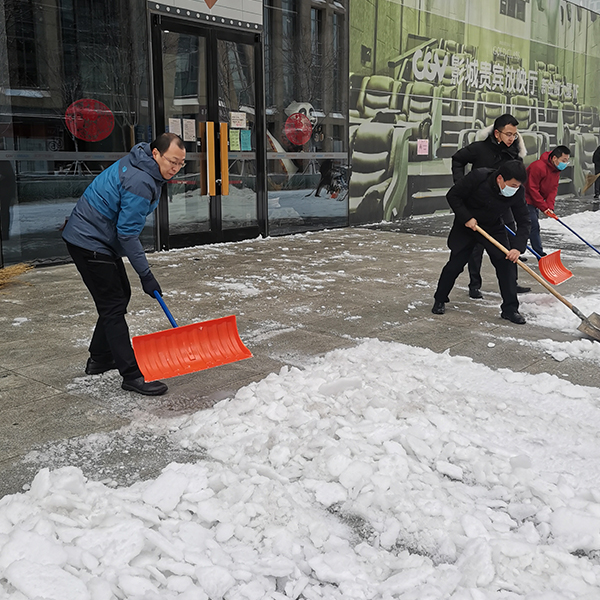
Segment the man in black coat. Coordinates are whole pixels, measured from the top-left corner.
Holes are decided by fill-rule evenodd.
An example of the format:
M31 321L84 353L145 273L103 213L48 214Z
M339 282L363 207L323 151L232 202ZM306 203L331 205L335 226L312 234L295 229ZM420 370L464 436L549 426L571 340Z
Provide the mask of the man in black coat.
M517 294L517 261L521 253L525 250L530 230L530 220L525 198L524 184L527 178L526 169L521 161L508 161L496 169L478 169L471 172L452 187L447 194L447 199L456 217L448 238L448 246L451 251L450 258L442 271L434 297L435 301L432 310L433 314L444 314L446 302L457 278L464 269L476 244L481 243L488 254L496 272L503 301L501 307L501 317L517 324L525 324L525 319L518 311L519 305ZM504 216L510 208L516 222L516 237L512 238L511 251L506 255L475 230L477 225L505 246L509 247L508 233L505 228Z
M599 145L593 153L592 160L594 165L595 175L600 174L600 147ZM599 199L600 195L600 176L594 181L594 199Z
M472 169L485 168L492 168L496 169L502 164L510 160L523 160L527 153L525 145L519 136L517 129L519 122L515 117L507 113L497 118L492 125L478 132L475 141L455 153L452 158L452 172L454 184L465 176L466 165L471 164ZM478 299L483 297L480 290L482 284L481 271L483 248L482 244L476 244L468 263L469 275L469 294L471 298ZM509 211L505 218L505 224L514 230L514 220ZM517 293L529 292L531 288L517 286Z

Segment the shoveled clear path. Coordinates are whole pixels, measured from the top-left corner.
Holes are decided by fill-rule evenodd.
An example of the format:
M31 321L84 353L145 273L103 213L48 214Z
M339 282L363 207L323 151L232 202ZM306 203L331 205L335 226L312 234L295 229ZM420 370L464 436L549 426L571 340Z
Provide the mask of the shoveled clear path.
M550 372L579 384L597 386L598 364L570 358L559 362L529 343L548 338L563 342L580 338L579 332L567 333L533 325L517 326L500 319L496 279L486 258L484 270L484 302L471 301L466 294L466 275L461 276L445 316L430 314L434 286L448 254L443 237L353 228L193 248L149 255L151 266L165 293L166 302L181 325L236 313L241 337L254 355L253 359L169 380L170 392L161 398L148 398L122 391L116 372L90 377L84 375L87 347L95 319L93 304L72 264L33 270L0 292L0 495L21 491L39 468L72 464L81 467L88 476L122 485L157 474L167 463L197 458L170 441L166 434L169 418L206 408L252 381L257 381L287 365L301 366L332 349L354 346L363 338L377 338L468 356L489 366L533 373ZM133 296L128 317L132 336L162 330L170 326L159 305L144 294L132 273ZM559 288L564 295L588 293L597 287L598 269L587 260L577 267L577 275ZM543 294L543 289L532 280L533 290Z

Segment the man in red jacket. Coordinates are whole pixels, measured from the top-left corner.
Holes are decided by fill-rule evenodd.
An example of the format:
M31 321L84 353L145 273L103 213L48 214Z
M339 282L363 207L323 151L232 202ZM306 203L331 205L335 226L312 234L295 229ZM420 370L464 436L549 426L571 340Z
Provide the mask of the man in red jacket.
M559 183L561 171L567 167L570 155L570 150L567 146L559 145L554 150L543 153L541 158L531 163L527 169L527 181L525 187L526 201L529 209L531 225L530 240L533 249L542 256L547 255L543 250L539 225L539 210L549 216L554 213L555 201Z

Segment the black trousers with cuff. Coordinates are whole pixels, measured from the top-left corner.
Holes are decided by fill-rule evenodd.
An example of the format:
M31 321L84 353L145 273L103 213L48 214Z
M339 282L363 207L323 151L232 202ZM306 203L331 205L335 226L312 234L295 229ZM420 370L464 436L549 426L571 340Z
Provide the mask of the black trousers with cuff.
M122 259L81 248L67 242L68 251L93 299L98 313L98 318L89 348L91 358L101 363L107 363L113 360L124 380L132 380L143 376L138 366L133 350L125 317L131 296L131 288Z
M458 277L463 271L476 245L480 243L488 254L495 269L503 302L501 306L502 313L508 314L518 311L519 303L517 295L517 265L508 260L505 254L477 232L463 225L453 225L448 238L448 246L451 252L449 260L442 270L434 297L437 302L448 302L450 293ZM491 233L493 237L506 247L510 247L507 233Z
M477 243L474 248L468 261L469 283L469 291L481 290L482 282L481 272L484 248L483 243ZM516 225L513 221L505 224L513 231L516 231ZM508 233L509 244L507 248L512 249L512 241L515 237ZM517 270L517 280L518 278L518 268Z

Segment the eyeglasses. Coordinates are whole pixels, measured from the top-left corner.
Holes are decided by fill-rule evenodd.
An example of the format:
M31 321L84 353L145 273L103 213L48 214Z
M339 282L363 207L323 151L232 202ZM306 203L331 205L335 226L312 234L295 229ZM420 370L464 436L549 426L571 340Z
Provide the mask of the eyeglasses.
M519 135L518 133L506 133L502 131L500 131L500 135L504 135L505 136L510 140L510 139L514 140L518 139Z
M186 166L186 162L185 161L181 162L176 161L168 158L161 154L161 157L165 159L168 162L175 168L180 169Z

